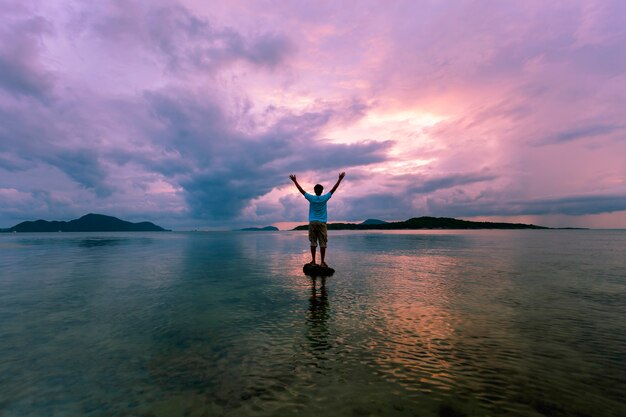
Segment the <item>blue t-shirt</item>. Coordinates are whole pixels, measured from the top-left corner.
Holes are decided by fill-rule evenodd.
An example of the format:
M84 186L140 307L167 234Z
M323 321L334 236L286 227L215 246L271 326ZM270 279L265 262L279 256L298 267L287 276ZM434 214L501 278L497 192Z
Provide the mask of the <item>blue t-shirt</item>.
M331 197L333 193L329 193L319 196L307 193L304 194L304 197L310 202L309 213L309 222L316 221L327 223L327 202Z

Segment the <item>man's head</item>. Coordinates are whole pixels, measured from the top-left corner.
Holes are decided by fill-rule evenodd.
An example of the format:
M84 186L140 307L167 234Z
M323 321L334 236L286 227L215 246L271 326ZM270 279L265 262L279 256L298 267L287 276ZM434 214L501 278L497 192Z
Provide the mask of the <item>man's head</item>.
M320 184L316 184L314 187L314 191L317 196L320 196L322 194L323 190L324 187L321 185Z

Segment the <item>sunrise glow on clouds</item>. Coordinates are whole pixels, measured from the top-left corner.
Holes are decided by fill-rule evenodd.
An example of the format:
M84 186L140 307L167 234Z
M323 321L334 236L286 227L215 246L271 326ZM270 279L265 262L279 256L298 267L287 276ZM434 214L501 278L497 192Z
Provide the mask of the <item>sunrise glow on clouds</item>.
M218 228L306 222L306 202L287 178L293 172L308 191L317 181L331 188L339 171L347 171L347 178L330 204L331 221L400 220L424 215L528 222L552 226L626 227L626 3L619 1L409 1L403 2L171 1L0 1L0 228L33 218L68 220L92 211L132 220L151 220L173 229Z

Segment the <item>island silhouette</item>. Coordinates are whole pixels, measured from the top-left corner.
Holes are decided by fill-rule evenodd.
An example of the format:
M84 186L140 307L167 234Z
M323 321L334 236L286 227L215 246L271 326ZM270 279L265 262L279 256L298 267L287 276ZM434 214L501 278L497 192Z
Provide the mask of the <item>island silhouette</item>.
M112 216L90 213L77 219L69 221L49 221L43 220L25 221L7 229L0 229L4 233L18 232L22 233L61 232L136 232L171 231L148 221L133 223ZM530 224L495 222L477 222L444 217L433 217L423 216L402 221L391 222L375 219L368 219L361 223L328 223L328 230L408 230L431 229L552 229L547 227ZM240 231L278 231L279 229L273 226L258 228L254 227L238 229ZM293 230L308 230L308 224L296 226Z
M546 227L530 224L493 222L481 222L469 221L452 218L422 216L424 217L412 218L404 221L394 222L388 222L376 219L369 219L361 223L329 223L327 226L328 230L400 230L423 229L550 229ZM300 225L292 230L307 230L309 225Z
M29 221L25 221L10 228L1 230L3 232L108 232L116 232L120 231L127 232L141 232L164 231L170 231L148 221L135 223L122 220L116 217L99 214L90 213L77 219L69 221L49 221L43 220Z
M238 231L279 231L279 229L277 227L273 226L267 226L263 227L250 227L238 229Z

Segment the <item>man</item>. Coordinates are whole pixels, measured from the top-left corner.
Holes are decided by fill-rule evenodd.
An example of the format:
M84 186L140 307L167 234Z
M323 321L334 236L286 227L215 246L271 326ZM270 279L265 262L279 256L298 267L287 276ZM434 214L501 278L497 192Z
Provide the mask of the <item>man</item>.
M312 260L311 264L316 265L316 248L319 241L321 260L320 266L327 267L325 260L325 255L327 244L327 202L332 196L345 176L345 172L341 172L336 183L329 193L322 195L323 190L323 186L319 184L315 185L314 189L315 195L310 194L304 191L297 181L296 176L292 174L289 176L297 188L310 203L309 210L309 238L311 245L311 252Z

